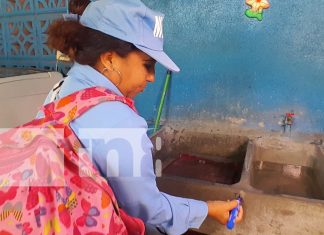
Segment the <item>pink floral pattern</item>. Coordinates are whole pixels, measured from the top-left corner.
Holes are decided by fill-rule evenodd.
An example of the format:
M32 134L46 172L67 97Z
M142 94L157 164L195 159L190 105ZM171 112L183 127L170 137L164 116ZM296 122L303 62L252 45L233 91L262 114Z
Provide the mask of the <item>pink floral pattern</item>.
M144 223L139 219L129 216L119 208L113 192L107 182L94 167L87 154L78 155L78 148L82 145L70 128L69 123L97 104L108 101L121 101L130 107L136 112L133 101L124 97L120 97L102 87L93 87L72 94L59 100L46 105L42 109L45 115L42 119L34 120L0 135L0 234L7 234L103 234L119 235L134 234L144 235Z

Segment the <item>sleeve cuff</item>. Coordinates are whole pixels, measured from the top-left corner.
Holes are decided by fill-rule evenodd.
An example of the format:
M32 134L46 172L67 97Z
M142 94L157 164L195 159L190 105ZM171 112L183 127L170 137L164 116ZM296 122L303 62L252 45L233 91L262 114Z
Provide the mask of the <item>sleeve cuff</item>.
M208 207L206 202L196 200L192 199L188 199L189 206L190 210L189 215L189 227L192 228L196 228L198 229L206 218L208 214Z

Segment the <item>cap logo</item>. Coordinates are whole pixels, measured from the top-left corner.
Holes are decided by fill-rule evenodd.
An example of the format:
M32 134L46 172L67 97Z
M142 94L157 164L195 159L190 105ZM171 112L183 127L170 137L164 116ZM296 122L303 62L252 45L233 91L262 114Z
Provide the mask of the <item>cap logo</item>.
M161 16L155 16L155 25L153 33L154 37L161 38L163 38L163 17Z

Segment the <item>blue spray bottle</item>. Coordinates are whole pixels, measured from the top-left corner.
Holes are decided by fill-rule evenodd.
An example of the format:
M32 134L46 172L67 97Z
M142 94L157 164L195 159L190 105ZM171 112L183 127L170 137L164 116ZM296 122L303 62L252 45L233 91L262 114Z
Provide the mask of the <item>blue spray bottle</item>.
M243 201L242 197L239 195L237 198L238 204L236 208L235 206L235 208L231 210L228 222L227 221L226 227L230 230L232 230L233 229L235 225L235 221L238 215L241 204L242 206Z

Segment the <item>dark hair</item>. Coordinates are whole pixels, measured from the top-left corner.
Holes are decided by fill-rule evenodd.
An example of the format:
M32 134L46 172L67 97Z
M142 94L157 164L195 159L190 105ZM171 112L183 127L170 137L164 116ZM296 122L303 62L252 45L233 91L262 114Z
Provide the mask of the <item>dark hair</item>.
M70 0L69 3L69 12L72 13L80 15L82 15L83 12L88 5L91 1L89 0Z
M137 49L134 45L130 43L116 38L96 30L86 27L82 25L77 21L71 21L57 20L52 23L49 27L47 31L48 36L47 43L50 48L58 50L63 53L69 56L71 60L75 61L81 64L87 65L94 66L98 60L100 55L108 51L112 51L116 52L119 56L125 57L129 53Z

